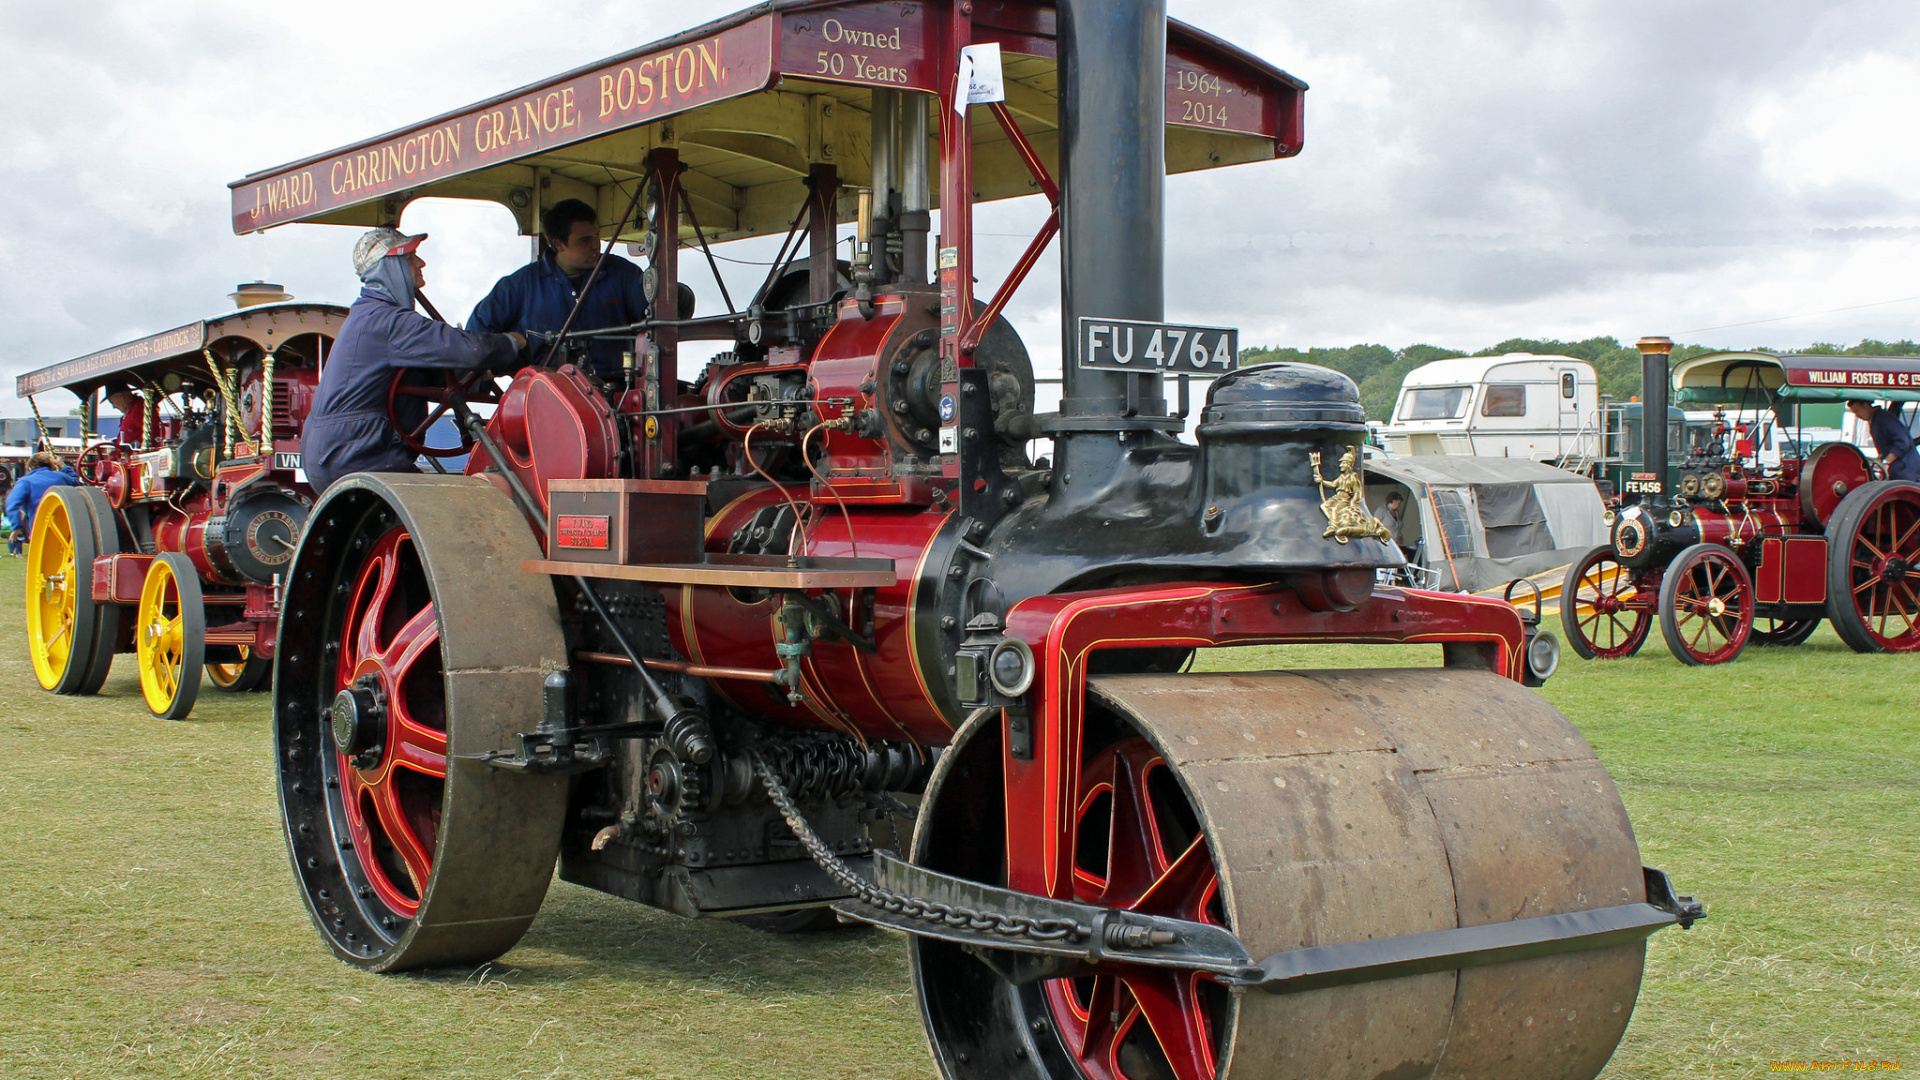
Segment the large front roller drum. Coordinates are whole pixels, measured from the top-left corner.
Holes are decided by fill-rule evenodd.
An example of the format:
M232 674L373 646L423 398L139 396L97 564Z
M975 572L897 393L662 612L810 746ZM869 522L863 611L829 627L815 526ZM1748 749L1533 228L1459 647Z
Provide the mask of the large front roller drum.
M278 635L274 696L280 802L295 875L315 923L338 957L374 971L480 963L504 953L520 939L544 900L560 842L568 782L489 768L478 757L488 751L518 747L516 736L540 724L545 677L566 662L551 579L521 571L521 561L541 554L525 518L484 478L359 474L335 483L314 509L292 567Z
M1879 481L1854 488L1839 505L1828 527L1827 603L1829 617L1839 637L1857 653L1920 650L1920 484L1903 481Z
M1638 849L1617 791L1585 740L1541 697L1492 674L1444 670L1361 671L1108 677L1092 680L1081 778L1075 796L1075 898L1227 924L1256 955L1613 906L1646 900ZM1014 988L954 945L916 938L911 947L915 984L934 1056L944 1075L1089 1080L1591 1080L1607 1062L1631 1017L1644 961L1644 943L1290 994L1229 993L1206 976L1175 977L1111 963L1093 975ZM914 862L992 882L1005 876L1004 819L998 723L966 727L933 776L914 841Z

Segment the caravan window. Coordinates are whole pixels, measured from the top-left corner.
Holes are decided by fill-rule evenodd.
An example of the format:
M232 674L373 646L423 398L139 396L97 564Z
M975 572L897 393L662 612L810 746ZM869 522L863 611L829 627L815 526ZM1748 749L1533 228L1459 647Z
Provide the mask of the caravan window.
M1469 397L1469 387L1420 388L1408 391L1403 401L1400 418L1404 420L1422 420L1453 419L1465 416Z
M1576 396L1576 375L1572 372L1563 372L1561 376L1561 397L1573 400Z
M1487 417L1517 417L1524 416L1526 411L1526 386L1518 384L1510 385L1492 385L1488 386L1481 408L1481 415Z

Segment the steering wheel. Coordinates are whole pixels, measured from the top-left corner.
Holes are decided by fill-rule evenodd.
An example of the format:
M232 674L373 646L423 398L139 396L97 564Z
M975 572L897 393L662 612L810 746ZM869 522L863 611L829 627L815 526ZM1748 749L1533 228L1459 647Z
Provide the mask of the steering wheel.
M429 457L446 458L471 453L476 441L463 429L459 429L460 445L443 448L428 446L426 438L435 423L459 402L467 404L498 404L502 395L490 372L482 370L436 372L442 378L438 385L408 384L407 377L418 369L396 369L390 381L387 397L388 415L403 443L412 451ZM423 420L410 426L400 418L399 409L404 399L417 399L433 405Z
M119 449L119 444L112 440L100 440L86 446L75 459L73 465L76 474L86 478L91 467L102 466L115 451ZM98 483L104 481L104 467L100 474L94 477L94 482Z

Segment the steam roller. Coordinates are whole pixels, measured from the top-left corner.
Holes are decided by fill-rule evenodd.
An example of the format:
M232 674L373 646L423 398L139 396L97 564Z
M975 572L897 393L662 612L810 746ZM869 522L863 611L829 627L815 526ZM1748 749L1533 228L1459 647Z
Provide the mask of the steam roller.
M909 935L910 980L939 1075L1037 1080L1588 1080L1627 1030L1650 935L1703 914L1640 860L1620 797L1579 732L1532 690L1555 666L1555 640L1507 603L1383 584L1403 561L1364 485L1365 412L1352 380L1312 364L1239 365L1235 331L1165 318L1165 174L1298 155L1306 85L1221 39L1168 19L1159 0L770 3L436 120L235 183L237 230L301 221L393 225L409 201L440 195L499 200L531 230L546 202L573 191L599 209L602 239L643 253L652 308L642 324L562 333L549 353L519 370L406 387L406 399L459 422L466 475L352 475L318 496L287 578L273 692L281 809L297 887L324 942L342 960L377 973L481 963L510 950L538 912L552 877L679 914L796 933L861 922ZM1003 311L1057 231L1061 246L1063 394L1057 411L1037 412L1033 358ZM1424 646L1436 668L1194 673L1205 650L1293 644ZM974 298L973 204L1039 193L1048 219L990 301ZM762 287L719 296L724 313L695 317L678 267L713 242L786 233ZM590 102L576 134L516 148L499 125L521 104ZM376 166L460 130L485 132L485 152L382 186ZM884 84L833 69L844 43L901 53ZM1005 98L968 106L960 47L972 64L999 66ZM704 338L729 350L682 372L680 343ZM365 189L305 185L366 167ZM664 71L674 96L642 99Z

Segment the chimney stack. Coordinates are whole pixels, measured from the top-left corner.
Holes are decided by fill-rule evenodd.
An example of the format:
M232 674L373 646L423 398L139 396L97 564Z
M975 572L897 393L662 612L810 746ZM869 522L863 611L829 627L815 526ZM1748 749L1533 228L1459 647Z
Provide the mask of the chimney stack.
M229 299L240 309L266 304L290 301L294 297L279 284L260 281L238 284L235 292L228 294Z

